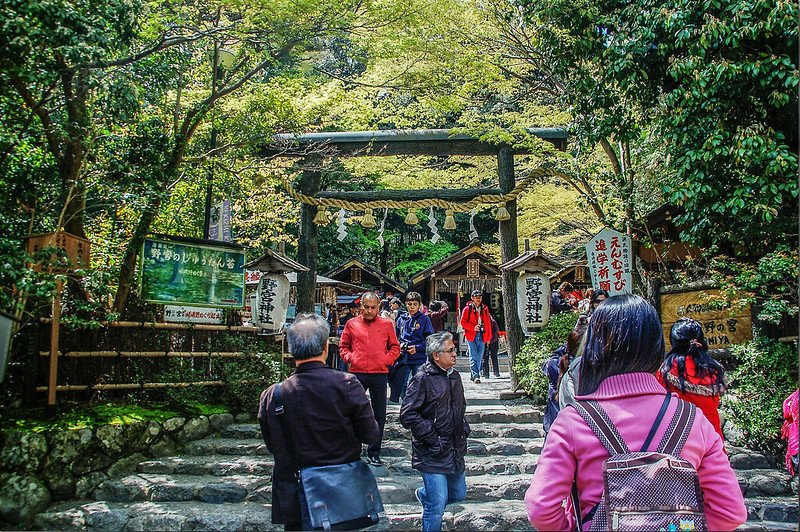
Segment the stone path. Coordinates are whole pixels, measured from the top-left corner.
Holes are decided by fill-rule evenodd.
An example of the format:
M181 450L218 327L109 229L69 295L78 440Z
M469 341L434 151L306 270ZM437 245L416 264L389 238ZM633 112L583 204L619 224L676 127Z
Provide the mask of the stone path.
M270 479L272 464L255 423L231 424L219 435L187 444L182 455L140 462L136 474L106 481L93 493L92 500L61 503L38 517L37 524L41 529L139 530L283 530L270 522ZM468 399L468 417L473 429L467 457L467 501L447 508L444 521L446 530L531 530L525 514L522 498L530 482L543 441L540 408L523 401L499 401L499 393L509 391L509 377L485 380L478 386L465 379L465 387ZM797 530L798 504L786 474L771 468L764 457L746 450L730 447L729 452L748 505L749 521L740 530ZM386 428L384 454L386 466L375 469L386 510L385 518L373 530L420 530L421 508L414 497L414 490L420 483L419 474L410 468L410 435L397 422L399 406L390 405Z

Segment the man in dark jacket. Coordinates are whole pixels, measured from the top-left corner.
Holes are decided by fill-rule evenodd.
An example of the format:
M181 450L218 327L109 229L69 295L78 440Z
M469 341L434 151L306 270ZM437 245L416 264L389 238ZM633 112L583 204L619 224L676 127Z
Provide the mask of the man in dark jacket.
M298 468L349 463L360 459L362 443L375 444L381 439L378 425L363 387L354 375L338 371L325 365L328 349L328 325L325 319L315 314L300 314L287 332L288 347L298 365L295 372L283 382L282 389L285 419L290 435L285 434L280 421L277 417L273 397L274 385L262 393L258 415L262 436L268 449L274 456L275 465L272 480L272 523L285 525L285 530L300 530L309 529L306 509L301 507L296 470L293 465L292 452L296 457Z
M412 467L421 471L424 485L416 490L415 495L423 506L422 527L423 532L441 530L442 518L446 505L462 501L466 496L465 465L464 458L467 448L467 439L470 429L465 417L466 401L460 375L454 368L456 361L456 350L452 335L446 331L430 335L425 342L428 360L411 380L400 413L401 424L412 431Z
M395 327L398 340L401 346L401 356L395 364L397 366L390 380L391 395L389 400L396 403L402 400L405 396L409 376L413 376L426 361L425 341L427 337L435 332L428 316L421 312L421 297L419 293L412 291L406 295L406 304L408 312L400 315L397 320ZM405 360L401 360L405 354Z

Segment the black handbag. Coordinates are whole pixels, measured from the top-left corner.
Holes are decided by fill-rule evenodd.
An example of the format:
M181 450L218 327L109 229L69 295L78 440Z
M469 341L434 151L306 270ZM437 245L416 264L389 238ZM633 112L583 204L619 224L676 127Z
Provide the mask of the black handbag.
M366 463L361 460L343 464L299 468L295 448L292 444L290 428L284 416L284 405L282 395L282 383L276 383L274 391L275 412L281 424L286 445L291 457L293 465L298 472L298 480L301 493L301 509L306 511L313 530L352 530L369 527L378 523L380 519L378 513L384 510L376 480Z

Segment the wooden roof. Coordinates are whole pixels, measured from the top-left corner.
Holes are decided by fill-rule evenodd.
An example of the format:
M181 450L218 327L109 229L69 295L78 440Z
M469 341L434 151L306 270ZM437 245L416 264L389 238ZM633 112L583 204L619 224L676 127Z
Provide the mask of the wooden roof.
M243 266L248 269L269 272L285 272L308 271L308 268L296 261L276 251L267 249L264 255L257 259L251 261Z
M398 292L404 293L407 289L398 282L388 276L377 269L354 256L351 257L324 275L328 277L334 278L338 275L347 271L354 266L359 268L370 275L376 278L383 284L385 284L393 288Z
M468 258L480 258L480 275L485 276L500 276L501 272L499 268L491 263L491 259L484 253L479 243L473 242L455 253L413 276L410 282L411 286L416 286L422 283L428 278L432 276L444 276L453 275Z
M556 271L561 269L565 266L558 261L556 257L545 252L540 248L533 251L527 251L515 258L499 266L501 270L530 271L542 271L549 270Z

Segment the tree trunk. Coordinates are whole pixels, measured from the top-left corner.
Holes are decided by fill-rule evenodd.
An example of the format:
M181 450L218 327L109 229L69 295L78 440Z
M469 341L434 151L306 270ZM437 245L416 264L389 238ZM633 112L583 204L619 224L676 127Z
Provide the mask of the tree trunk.
M314 312L318 255L318 228L313 221L318 211L317 206L303 204L301 208L300 235L298 246L298 261L309 269L305 272L297 272L297 293L296 312ZM308 157L305 163L300 182L300 190L304 195L313 196L319 192L321 179L320 162L319 157Z
M504 314L509 353L509 362L512 383L515 388L518 382L514 370L514 357L519 350L524 340L523 332L519 322L517 307L517 298L515 272L510 270L502 272L502 285ZM508 262L517 256L519 250L517 230L517 204L516 200L507 202L506 207L510 215L510 220L499 222L500 241L502 262ZM498 172L501 190L505 193L510 192L515 186L514 164L513 153L509 147L503 147L498 154Z
M113 311L121 314L126 306L128 298L133 287L137 266L137 258L147 235L160 207L162 195L156 192L146 206L138 222L133 235L126 248L121 264L118 287L114 302Z

